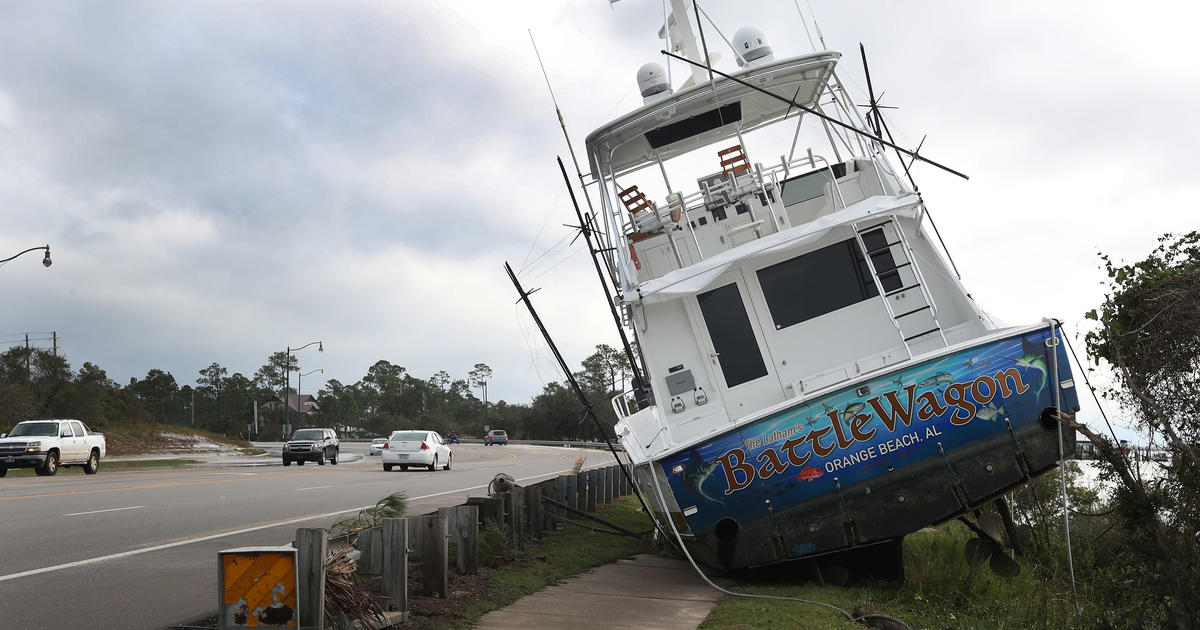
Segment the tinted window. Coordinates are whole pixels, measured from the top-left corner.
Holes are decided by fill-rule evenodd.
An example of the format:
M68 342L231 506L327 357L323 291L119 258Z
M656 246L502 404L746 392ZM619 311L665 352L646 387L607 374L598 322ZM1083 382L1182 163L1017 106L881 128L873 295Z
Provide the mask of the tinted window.
M46 436L54 436L58 434L59 426L57 422L29 422L18 424L9 435L10 437L27 436L35 436L39 437Z
M305 440L318 441L323 439L324 433L321 429L303 429L295 432L291 439L294 440Z
M81 422L76 421L72 421L71 423L74 433L76 437L83 437L87 434Z
M828 169L819 169L785 180L782 184L781 196L783 205L788 206L822 196L824 192L824 185L830 181L830 169L837 179L845 176L846 166L842 163L835 163Z
M680 121L663 126L645 133L645 138L652 148L659 148L667 145L720 127L741 120L741 101L738 101Z
M862 301L878 294L856 242L850 239L757 271L760 284L777 330L799 323Z
M425 441L428 434L422 431L397 431L391 435L390 439L397 441Z
M742 300L736 284L731 284L697 295L697 299L728 387L733 387L768 374Z

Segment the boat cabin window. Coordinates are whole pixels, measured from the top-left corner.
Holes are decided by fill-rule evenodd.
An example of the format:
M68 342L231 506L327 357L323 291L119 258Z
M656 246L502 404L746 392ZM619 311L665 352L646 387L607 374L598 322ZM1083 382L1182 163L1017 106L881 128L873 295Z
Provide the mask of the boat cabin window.
M736 283L732 283L697 295L698 302L724 377L729 388L764 376L768 373L743 302Z
M846 164L840 163L831 164L830 169L821 168L783 181L781 194L783 206L789 206L822 196L824 192L824 185L830 181L829 173L831 168L835 178L843 178L846 174Z
M791 326L876 296L878 292L868 270L862 253L854 239L849 239L759 270L757 274L767 304L777 330Z

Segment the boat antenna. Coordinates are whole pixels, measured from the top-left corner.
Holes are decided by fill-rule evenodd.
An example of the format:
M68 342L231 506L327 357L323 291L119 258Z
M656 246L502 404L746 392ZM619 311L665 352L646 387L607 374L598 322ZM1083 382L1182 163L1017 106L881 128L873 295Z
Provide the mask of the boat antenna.
M608 448L618 463L624 477L633 489L645 513L651 516L659 533L666 539L668 534L653 515L653 511L648 506L638 485L631 475L632 459L629 466L622 461L598 416L594 413L594 405L590 402L572 373L529 299L530 292L525 292L510 265L505 261L505 270L524 304L531 315L556 359L569 385L583 405L586 412L591 418Z
M864 46L860 41L860 55L862 59L865 77L867 82L870 112L869 121L871 122L874 133L878 136L881 136L880 123L880 115L878 107L878 102L875 97ZM904 163L902 157L900 162Z
M721 30L714 21L698 2L694 2L695 8L698 11L697 20L699 26L701 14L707 20L725 43L732 50L734 55L740 60L741 64L745 64L746 60L738 49Z
M872 140L916 159L934 166L964 179L970 179L967 175L949 167L927 158L907 149L900 147L894 143L831 117L786 97L779 95L715 69L708 67L709 72L715 74L800 109L812 115L858 135ZM707 66L674 54L666 50L660 50L661 54L680 60L699 67Z
M885 120L879 111L878 103L874 97L865 48L860 42L860 54L862 59L871 101L871 108L875 121L877 136L881 131L894 143L894 138ZM925 207L925 215L929 220L934 232L938 239L942 249L951 265L957 278L961 280L962 276L936 225L931 213ZM922 138L915 151L913 160L906 164L902 155L897 150L897 157L914 191L921 197L919 189L915 182L910 169L912 163L923 145L926 138ZM922 205L924 208L924 201L922 197Z
M568 189L575 212L580 222L579 230L583 236L594 264L608 306L621 339L622 345L632 373L634 389L639 392L639 398L644 387L644 383L629 341L614 302L598 260L600 252L593 244L592 239L591 217L585 218L581 211L561 157L556 158L565 183Z
M530 28L528 33L540 68L555 108L556 114L578 177L581 183L586 203L589 209L589 214L594 214L594 209L584 182L584 176L579 165L569 134L566 129L564 117L558 104L544 65Z
M792 0L795 6L799 15L807 37L814 52L819 51L814 41L806 19L798 4L798 0ZM810 13L811 11L811 5L810 7Z
M697 17L697 26L699 33L704 54L705 63L701 64L694 62L689 62L707 69L710 83L715 94L715 88L714 71L711 66L711 59L707 47L703 27L703 23L700 18L700 12L698 7L697 0L693 0L693 7ZM720 117L720 112L718 107L718 114ZM722 124L724 123L722 116Z
M809 12L812 17L814 26L817 32L818 38L821 43L822 48L828 50L827 44L826 44L820 27L810 2L806 0L806 4L809 8Z

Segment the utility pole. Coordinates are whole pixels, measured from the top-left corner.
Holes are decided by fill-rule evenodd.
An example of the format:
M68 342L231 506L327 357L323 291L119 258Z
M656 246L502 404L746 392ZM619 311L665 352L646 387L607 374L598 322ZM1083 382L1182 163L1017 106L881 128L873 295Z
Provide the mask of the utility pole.
M52 331L53 355L53 356L57 358L57 335L56 331Z
M25 341L27 372L27 382L31 382L31 353L30 346L29 333L25 333Z

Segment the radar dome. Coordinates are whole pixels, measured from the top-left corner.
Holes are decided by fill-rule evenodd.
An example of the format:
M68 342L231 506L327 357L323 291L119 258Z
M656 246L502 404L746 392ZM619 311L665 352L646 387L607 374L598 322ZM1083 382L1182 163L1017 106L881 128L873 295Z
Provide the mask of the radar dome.
M665 71L661 65L651 62L643 65L637 72L637 83L645 104L658 100L670 94L670 85Z
M774 61L773 50L769 44L763 31L753 26L739 28L734 35L733 44L739 56L739 65L754 66Z

